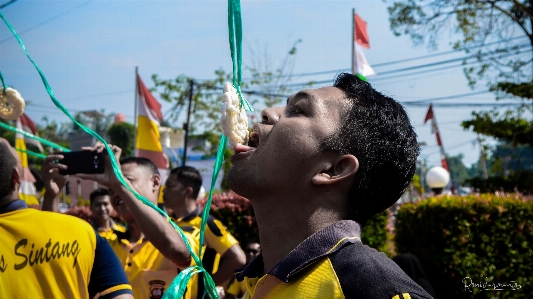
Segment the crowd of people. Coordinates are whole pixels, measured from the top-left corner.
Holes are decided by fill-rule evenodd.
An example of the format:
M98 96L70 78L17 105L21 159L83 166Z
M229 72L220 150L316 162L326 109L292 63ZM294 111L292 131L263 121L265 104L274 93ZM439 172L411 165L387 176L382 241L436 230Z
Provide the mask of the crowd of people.
M433 298L388 257L361 243L361 228L368 219L396 202L410 182L415 170L419 149L415 132L403 107L394 100L374 90L370 84L350 74L340 74L332 86L301 91L288 98L286 106L266 109L261 112L261 122L253 124L249 144L235 146L226 180L233 191L251 200L259 228L260 240L250 240L242 247L219 220L210 215L207 220L203 265L226 298ZM182 235L159 213L137 199L131 189L156 205L163 182L156 166L149 159L138 157L121 158L121 148L111 146L127 184L123 184L112 169L110 159L102 143L83 149L104 154L105 162L104 172L97 174L76 174L80 179L93 180L103 187L92 192L90 207L94 217L91 223L58 213L59 193L67 178L58 172L68 166L61 164L62 154L58 152L47 157L42 167L45 190L41 211L30 209L17 197L23 169L16 153L6 140L0 141L0 298L22 298L16 294L22 292L26 298L161 298L179 272L195 263L186 244L197 254L200 250L199 233L203 210L196 200L203 181L196 169L186 166L174 168L164 184L163 203L182 231ZM206 286L201 276L195 275L188 283L184 298L204 298ZM110 216L113 209L126 225L116 224ZM387 188L382 187L383 180L387 182Z

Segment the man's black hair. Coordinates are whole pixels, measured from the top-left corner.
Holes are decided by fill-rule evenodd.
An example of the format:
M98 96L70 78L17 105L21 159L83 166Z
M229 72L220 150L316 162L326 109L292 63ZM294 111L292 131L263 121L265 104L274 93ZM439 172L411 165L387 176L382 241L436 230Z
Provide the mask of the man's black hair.
M0 200L14 192L15 186L13 182L13 171L17 164L17 160L13 155L8 146L4 143L0 141Z
M109 190L105 188L99 188L97 189L96 189L90 193L90 205L92 206L93 201L98 197L103 196L109 195Z
M159 174L159 172L157 166L149 159L142 157L127 157L120 160L120 165L136 163L139 166L144 167L149 170L150 170L151 174L151 175L158 174Z
M378 92L368 83L351 74L341 73L336 78L333 86L344 91L346 98L350 100L351 106L341 121L341 127L323 142L321 149L325 151L335 151L341 154L352 154L359 160L359 167L349 194L349 201L350 211L348 217L362 224L376 214L384 210L396 202L401 196L411 181L416 168L416 162L419 152L417 136L403 107L393 99Z
M178 182L179 182L185 187L191 187L193 191L192 195L195 199L198 195L202 185L202 178L199 172L196 168L188 166L181 166L171 170L170 175L171 176L175 175Z

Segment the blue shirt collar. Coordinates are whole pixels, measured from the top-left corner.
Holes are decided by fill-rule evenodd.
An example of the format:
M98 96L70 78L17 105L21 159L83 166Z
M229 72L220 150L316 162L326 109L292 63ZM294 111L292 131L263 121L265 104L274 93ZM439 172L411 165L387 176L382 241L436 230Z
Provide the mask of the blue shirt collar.
M0 207L0 214L2 214L10 212L17 210L28 208L27 203L26 205L25 201L19 199L11 202L5 205Z

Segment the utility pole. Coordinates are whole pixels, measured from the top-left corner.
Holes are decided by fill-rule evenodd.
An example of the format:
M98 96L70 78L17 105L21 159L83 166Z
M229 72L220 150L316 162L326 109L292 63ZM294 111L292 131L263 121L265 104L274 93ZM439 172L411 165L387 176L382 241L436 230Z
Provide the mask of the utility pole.
M189 82L189 98L188 107L187 120L185 124L183 126L184 131L185 129L184 147L182 161L182 166L186 165L187 150L188 144L188 140L190 120L192 105L194 89L194 81L191 79Z
M485 157L481 140L480 136L478 134L477 139L480 149L480 159L483 176L483 177L486 181L488 178L488 174L486 164Z

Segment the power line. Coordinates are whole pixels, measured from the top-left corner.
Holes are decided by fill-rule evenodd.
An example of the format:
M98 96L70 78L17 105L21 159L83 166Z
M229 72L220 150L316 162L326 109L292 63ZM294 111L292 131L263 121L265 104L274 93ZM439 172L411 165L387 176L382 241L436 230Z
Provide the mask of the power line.
M452 54L456 54L462 52L459 50L451 50L448 51L431 54L404 59L375 64L372 64L372 67L379 67L403 63L407 62L421 60L441 56ZM346 68L344 69L340 69L325 71L311 72L280 76L280 78L289 77L300 77L320 75L335 73L346 72L351 72L351 68ZM484 46L490 46L496 44L501 43L501 41L497 41L495 42L487 43L487 44L474 47L470 49L475 49ZM521 39L527 38L527 36L520 36L518 37L510 38L507 42L515 41ZM246 78L245 80L250 80L250 78Z
M1 9L8 6L9 5L13 4L16 0L13 0L9 1L5 3L0 5L0 9Z
M65 11L61 13L50 18L22 31L16 33L19 35L19 36L26 33L31 31L52 21L73 11L79 8L88 4L95 0L90 0L83 3ZM14 38L14 37L15 36L11 35L6 38L0 40L0 44Z

